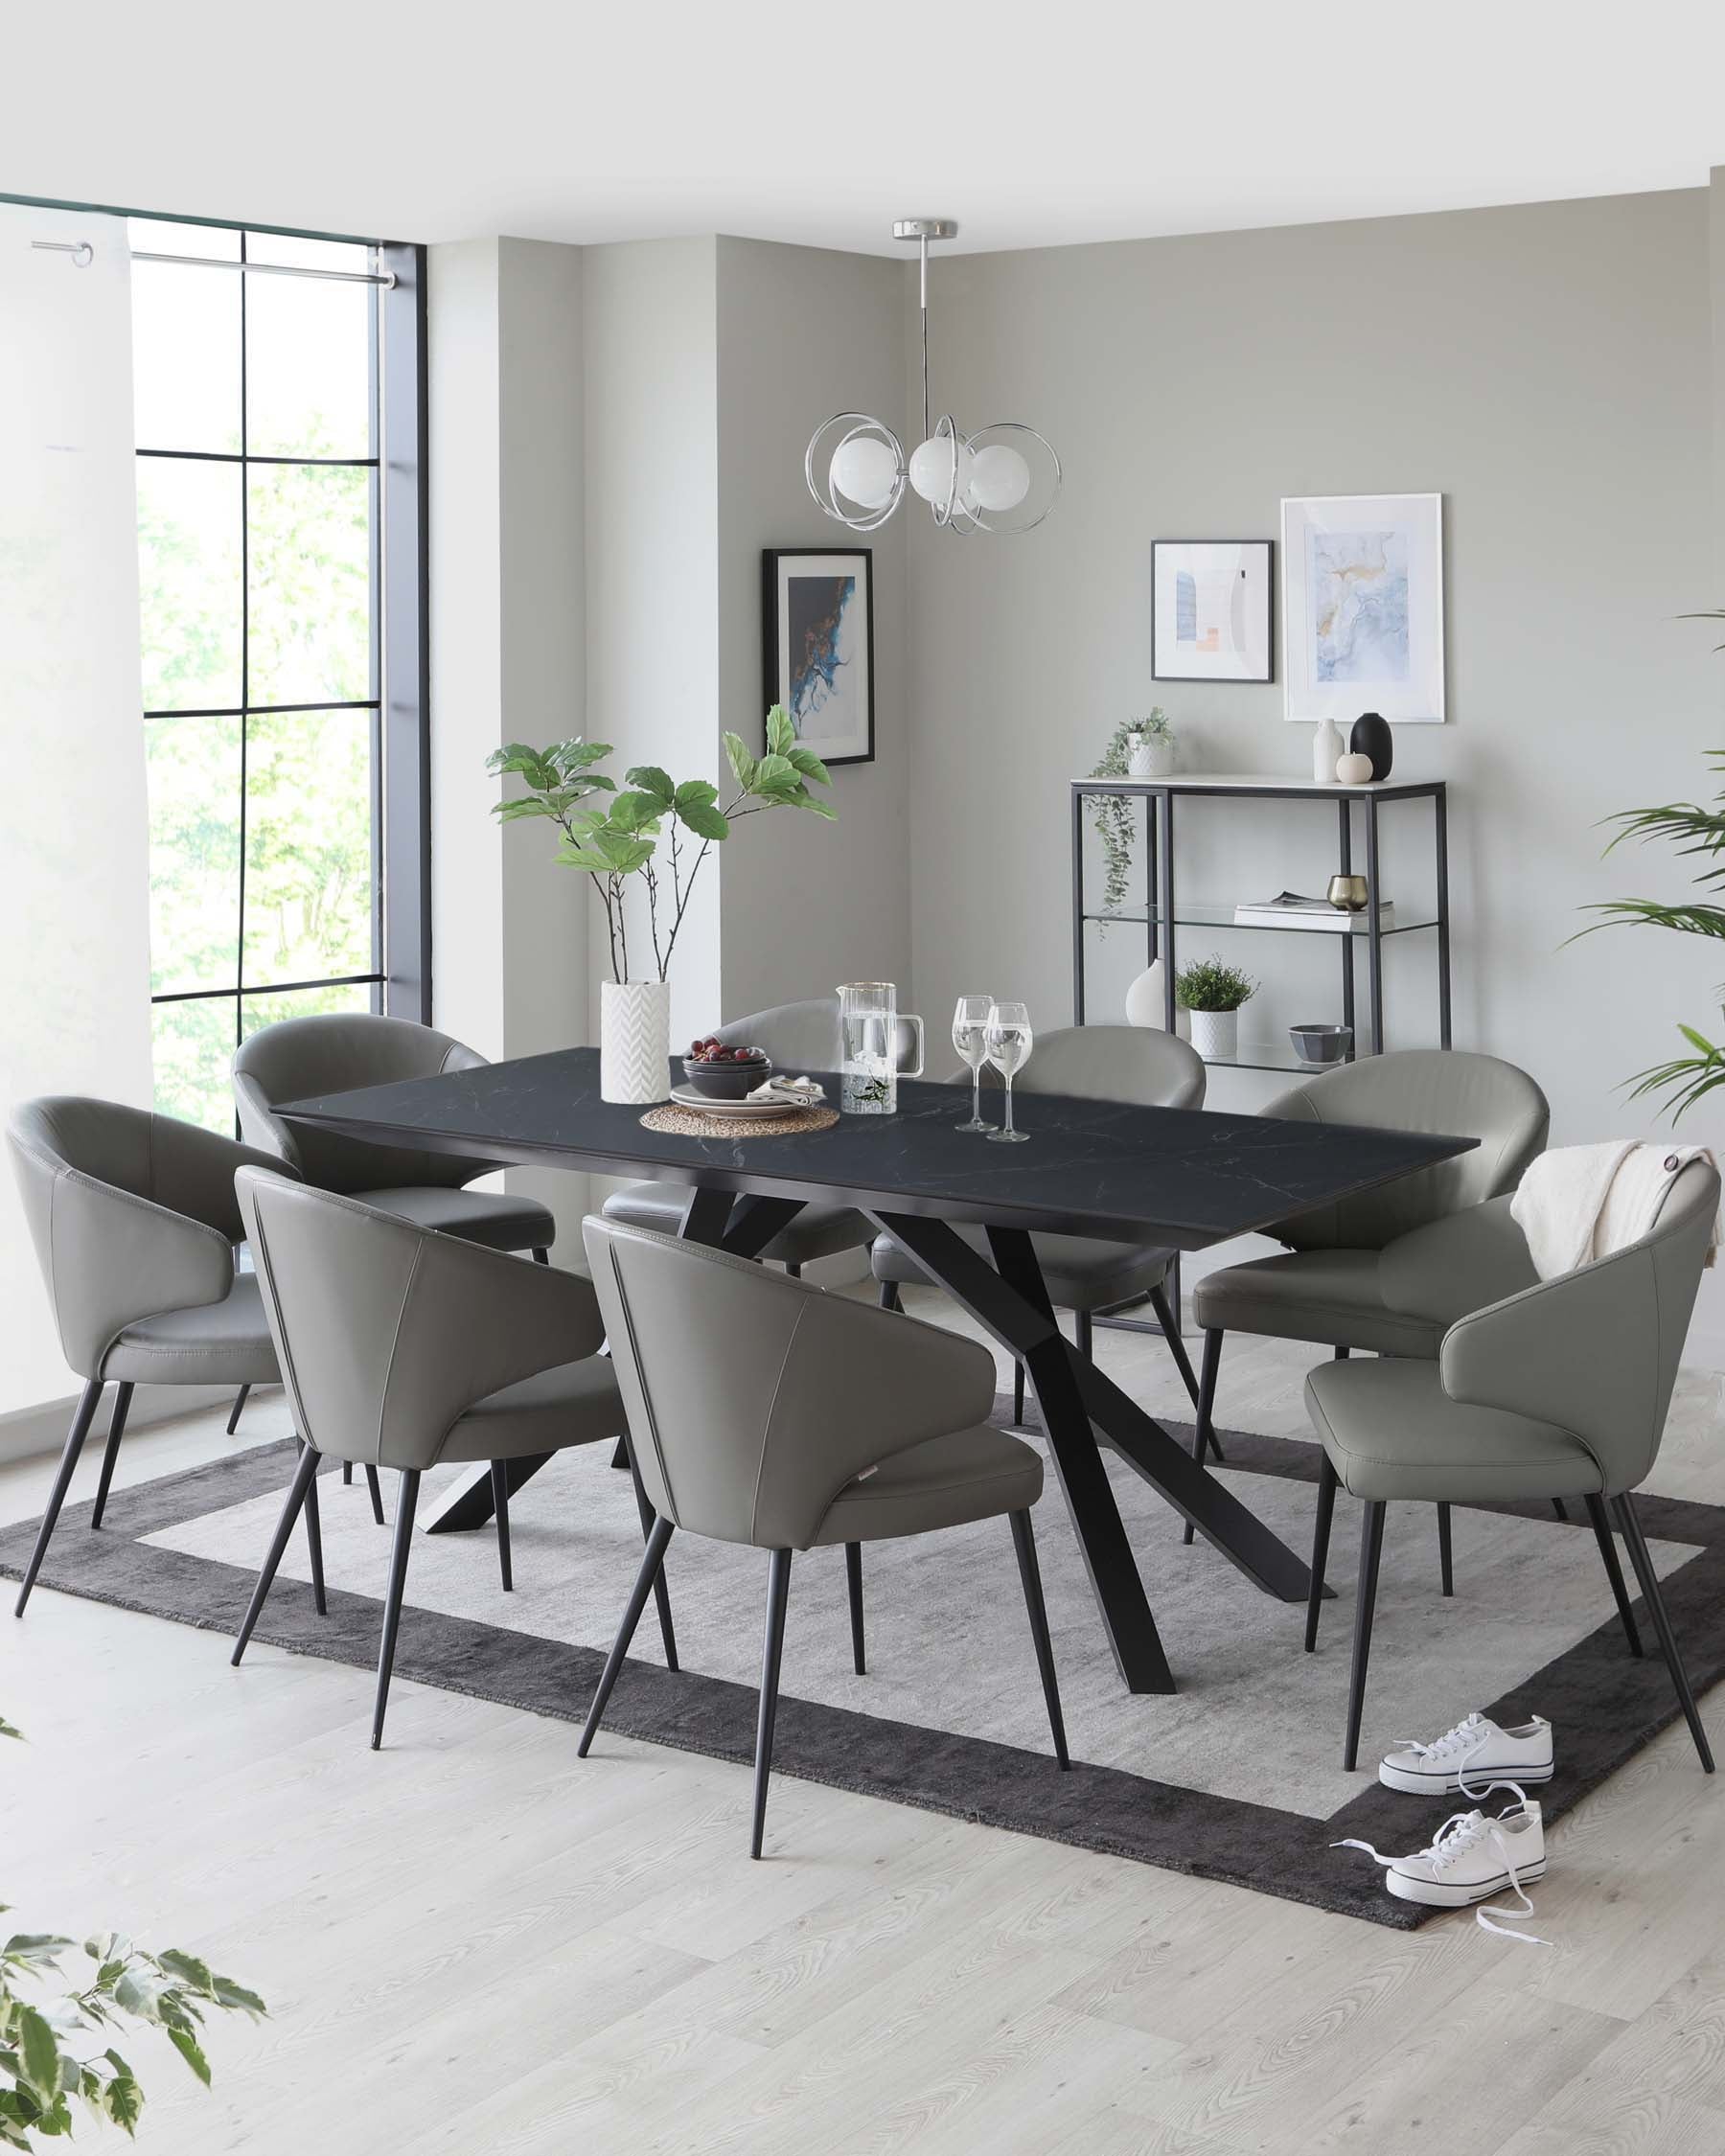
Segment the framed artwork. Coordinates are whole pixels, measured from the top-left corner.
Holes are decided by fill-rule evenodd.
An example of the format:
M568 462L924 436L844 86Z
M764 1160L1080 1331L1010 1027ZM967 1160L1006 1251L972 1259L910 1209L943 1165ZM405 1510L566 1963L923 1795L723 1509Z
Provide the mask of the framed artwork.
M801 744L832 767L874 760L874 710L871 548L830 550L763 550L767 704L784 704Z
M1225 541L1156 540L1153 544L1152 677L1158 679L1269 682L1274 677L1271 586L1271 540Z
M1371 708L1392 722L1442 723L1445 718L1441 498L1440 493L1288 498L1282 501L1283 642L1288 721L1350 720Z

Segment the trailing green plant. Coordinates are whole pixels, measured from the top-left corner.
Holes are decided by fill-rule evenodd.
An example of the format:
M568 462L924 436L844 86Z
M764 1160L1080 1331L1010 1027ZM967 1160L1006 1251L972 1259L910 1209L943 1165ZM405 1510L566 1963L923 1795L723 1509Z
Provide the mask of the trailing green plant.
M1204 1012L1228 1012L1239 1010L1256 991L1259 984L1237 968L1225 962L1218 954L1207 959L1194 961L1176 972L1176 994L1180 1005L1189 1010Z
M594 768L612 753L612 746L575 738L539 749L520 744L506 745L486 759L488 771L519 774L526 791L492 805L501 822L546 817L564 834L556 859L589 874L606 907L613 978L620 983L631 977L624 885L631 875L642 877L657 979L664 980L697 876L713 843L723 842L741 818L776 806L806 810L832 821L837 814L830 803L811 793L810 785L830 785L830 774L819 757L798 745L787 711L777 704L766 716L766 754L757 760L734 732L723 736L737 792L721 807L718 787L702 778L677 783L659 767L639 765L625 772L624 789ZM701 842L692 861L685 860L683 832ZM658 842L664 837L668 887L660 881ZM668 914L661 935L661 895ZM610 797L602 805L591 802L596 793Z
M211 2007L262 2018L267 2010L259 1995L210 1969L200 1959L177 1949L152 1956L115 1933L89 1938L82 1950L96 1967L89 1983L43 1999L31 1995L52 1979L66 1983L58 1963L75 1945L68 1937L19 1933L0 1943L0 2147L34 2151L41 2141L72 2134L75 2099L94 2116L133 2134L145 2101L141 2085L126 2059L111 2044L91 2054L91 2039L130 2025L158 2027L206 2087L212 2076L200 2041L200 2025ZM0 1736L18 1738L19 1732L0 1718Z
M1103 903L1106 911L1117 911L1127 901L1137 833L1135 799L1129 795L1108 794L1086 797L1094 812L1093 826L1102 842L1105 865ZM1095 778L1123 778L1128 776L1132 736L1173 742L1173 723L1159 706L1146 717L1124 720L1116 728L1099 762L1087 775Z
M1725 893L1725 790L1719 791L1711 809L1690 801L1622 812L1608 820L1620 826L1605 849L1607 855L1629 838L1670 842L1681 857L1700 857L1705 865L1695 872L1695 881L1706 890ZM1677 1030L1694 1052L1661 1063L1634 1075L1629 1098L1663 1093L1673 1122L1705 1095L1725 1085L1725 1040L1714 1044L1696 1028L1679 1021ZM1670 904L1645 899L1624 899L1599 903L1587 909L1605 916L1578 932L1583 935L1610 926L1641 925L1725 941L1725 906L1704 901ZM1715 776L1725 777L1725 750L1710 751ZM1714 609L1680 618L1725 621L1725 609ZM1721 1016L1725 1020L1725 986L1720 987Z

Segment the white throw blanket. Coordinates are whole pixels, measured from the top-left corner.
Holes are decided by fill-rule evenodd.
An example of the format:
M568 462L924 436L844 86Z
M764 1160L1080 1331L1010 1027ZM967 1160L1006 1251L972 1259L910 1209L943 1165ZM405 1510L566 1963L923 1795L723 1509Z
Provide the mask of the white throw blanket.
M1544 1280L1565 1273L1636 1241L1651 1231L1674 1178L1691 1159L1714 1158L1706 1147L1611 1141L1547 1151L1530 1163L1511 1203L1511 1215L1524 1231L1536 1271ZM1711 1267L1720 1229L1714 1220L1705 1262Z

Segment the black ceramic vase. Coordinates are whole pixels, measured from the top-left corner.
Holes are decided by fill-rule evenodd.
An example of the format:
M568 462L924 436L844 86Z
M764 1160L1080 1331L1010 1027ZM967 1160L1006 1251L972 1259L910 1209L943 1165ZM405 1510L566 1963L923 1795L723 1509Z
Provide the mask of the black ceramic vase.
M1368 712L1357 719L1351 729L1348 742L1349 752L1366 755L1371 763L1372 781L1382 781L1390 775L1392 764L1393 745L1392 728L1382 716L1375 712Z

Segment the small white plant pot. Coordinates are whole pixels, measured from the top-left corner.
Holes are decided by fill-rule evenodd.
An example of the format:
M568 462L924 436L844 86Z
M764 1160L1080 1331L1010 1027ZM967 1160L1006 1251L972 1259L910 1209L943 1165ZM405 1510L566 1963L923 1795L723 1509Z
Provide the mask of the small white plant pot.
M669 1091L669 983L654 980L618 983L608 980L601 983L601 1094L608 1103L650 1105L666 1101Z
M1174 765L1174 743L1166 737L1138 737L1129 754L1129 775L1136 777L1163 777L1171 774Z
M1189 1012L1191 1046L1204 1061L1226 1061L1235 1059L1238 1051L1238 1011L1203 1011L1194 1009Z

